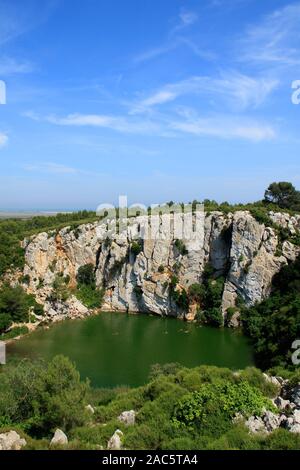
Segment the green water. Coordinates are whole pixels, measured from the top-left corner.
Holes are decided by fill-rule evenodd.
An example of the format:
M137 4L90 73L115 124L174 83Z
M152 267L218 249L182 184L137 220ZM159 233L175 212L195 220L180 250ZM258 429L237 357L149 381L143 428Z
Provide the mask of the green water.
M104 387L111 387L119 385L137 386L146 383L151 364L177 362L189 367L197 366L202 364L222 366L238 369L253 364L252 350L246 338L236 332L226 329L218 329L203 327L173 319L163 319L158 317L143 315L131 315L116 313L104 313L82 320L66 321L52 326L48 329L40 329L19 341L12 343L8 346L8 357L17 356L34 358L41 357L47 360L58 354L63 354L69 357L74 361L82 376L90 379L93 386Z

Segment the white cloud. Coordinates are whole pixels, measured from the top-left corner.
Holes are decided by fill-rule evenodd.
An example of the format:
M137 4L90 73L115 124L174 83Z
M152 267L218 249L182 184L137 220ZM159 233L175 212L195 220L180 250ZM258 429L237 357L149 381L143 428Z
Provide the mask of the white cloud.
M265 65L267 63L275 65L291 66L300 65L300 59L299 53L300 37L299 21L300 13L300 3L293 3L275 11L273 13L266 16L257 24L250 27L246 33L246 36L239 42L237 54L240 54L240 60L256 62Z
M24 116L37 121L42 121L61 126L92 127L104 128L116 131L122 133L152 135L152 134L159 135L165 135L160 124L149 120L139 120L131 118L127 116L116 116L92 114L84 114L76 113L61 117L53 115L43 117L31 111L29 111L23 114Z
M229 116L216 116L218 117L201 118L189 119L185 121L171 123L171 127L184 133L192 134L198 136L207 136L225 139L241 139L255 142L259 142L265 140L270 140L276 138L276 132L271 126L260 123L252 122L242 118L237 118Z
M28 164L24 166L25 171L36 172L54 173L57 174L74 174L78 172L78 170L72 167L66 166L64 165L51 162L44 162L46 163Z
M174 100L177 98L178 94L175 90L167 89L167 88L153 94L141 102L141 106L143 107L147 107L166 103Z
M212 117L200 117L195 110L184 107L178 107L176 117L169 113L154 115L149 119L133 119L129 116L117 116L78 114L70 114L63 117L53 116L48 116L42 117L32 112L27 112L26 116L37 121L47 122L59 126L82 127L90 127L110 129L117 132L142 135L151 135L161 137L177 138L181 133L229 139L243 139L256 142L273 139L277 136L273 126L264 123L251 120L244 116L227 114L217 114ZM58 170L60 167L53 167L52 170Z
M8 141L8 136L5 134L0 132L0 148L6 145Z
M181 11L179 15L180 20L182 25L187 26L194 24L198 19L198 15L195 12L191 11Z
M183 45L187 47L192 50L194 54L207 60L209 60L214 56L208 51L202 50L195 44L190 40L186 38L181 36L181 32L191 26L198 21L198 16L195 12L182 10L179 14L177 24L169 31L168 36L168 41L161 45L148 50L142 53L137 55L134 59L134 63L139 63L154 59L158 57L166 54L176 49L180 46Z
M191 94L204 94L208 97L213 98L216 100L223 99L232 107L242 110L249 108L256 108L260 106L273 91L280 85L278 80L261 77L251 77L234 72L230 73L224 73L218 78L214 78L198 76L187 79L177 83L169 84L145 98L133 104L132 112L137 113L147 111L149 107L164 104L176 100L178 97Z
M175 42L169 43L156 48L150 49L142 53L137 55L134 59L134 62L138 64L139 63L146 62L150 60L154 59L167 53L177 48L178 44L176 40Z

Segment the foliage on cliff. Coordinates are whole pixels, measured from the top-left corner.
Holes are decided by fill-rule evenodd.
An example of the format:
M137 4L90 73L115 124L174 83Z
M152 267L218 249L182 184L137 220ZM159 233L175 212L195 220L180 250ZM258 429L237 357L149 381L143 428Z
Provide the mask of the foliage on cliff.
M92 309L101 307L103 302L104 294L104 289L96 289L96 281L95 268L92 264L88 264L80 267L78 271L77 278L77 286L76 295L79 300L88 308Z

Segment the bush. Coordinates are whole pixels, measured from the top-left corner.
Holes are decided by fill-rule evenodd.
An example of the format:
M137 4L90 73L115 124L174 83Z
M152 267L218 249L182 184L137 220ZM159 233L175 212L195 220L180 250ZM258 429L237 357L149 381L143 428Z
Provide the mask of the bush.
M138 240L140 241L133 241L130 248L131 252L132 253L133 253L135 257L139 255L142 252L143 248L143 244L142 240Z
M155 364L151 366L149 376L149 380L152 380L157 378L160 376L167 376L176 374L178 371L182 366L178 363L170 363L162 365L160 364Z
M13 322L12 319L11 315L8 313L0 313L0 333L5 331L9 329Z
M29 330L26 326L22 326L20 327L15 327L10 330L6 333L4 333L0 336L0 340L7 340L12 339L26 334L30 331Z
M176 240L175 241L174 246L175 246L180 254L180 255L184 256L188 254L188 251L183 241L178 239Z
M105 292L103 288L100 290L88 285L81 285L81 286L76 292L76 296L86 307L90 309L101 308L103 301Z
M94 287L96 282L95 271L95 267L91 264L85 264L87 265L80 266L76 277L78 285L81 285Z
M66 431L76 426L84 424L87 420L87 414L85 408L85 398L89 387L87 382L81 382L79 374L72 363L66 358L62 356L57 356L47 365L42 362L33 362L25 359L15 367L9 367L2 376L0 384L0 423L6 424L19 423L30 435L39 436L48 436L58 427Z
M292 353L291 346L294 340L299 337L300 333L300 256L295 262L283 267L281 271L273 279L273 288L270 297L261 303L249 308L243 307L241 316L243 324L244 332L252 339L255 350L257 364L264 369L280 365L292 367L291 355Z
M13 322L19 323L24 322L28 322L30 311L31 311L37 315L43 315L43 306L37 303L34 296L26 294L21 286L11 287L5 284L0 290L0 333L7 330Z
M206 433L210 432L214 434L213 425L215 424L224 431L229 425L232 419L236 413L240 413L247 417L254 415L260 416L264 408L269 409L274 411L275 409L271 401L264 397L260 391L250 386L247 381L242 381L238 384L234 384L227 382L203 385L197 392L193 392L188 394L181 400L177 404L174 411L173 420L175 427L185 427L191 430L198 428Z
M70 292L67 286L64 278L62 274L57 274L53 282L52 287L53 289L49 297L49 300L53 302L57 301L61 302L65 302L70 296Z
M203 276L203 284L194 284L190 286L188 296L189 298L189 302L197 303L199 307L199 310L196 317L198 322L209 324L216 327L220 327L223 325L224 321L221 309L225 279L221 277L214 279L214 270L210 265L206 265Z

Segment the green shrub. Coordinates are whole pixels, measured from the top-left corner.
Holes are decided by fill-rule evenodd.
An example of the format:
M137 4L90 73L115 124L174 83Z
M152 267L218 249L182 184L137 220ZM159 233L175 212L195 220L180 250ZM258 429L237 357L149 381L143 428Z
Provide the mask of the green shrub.
M179 239L176 239L174 245L175 246L180 254L180 255L184 256L188 254L188 251L183 241Z
M2 331L3 332L4 332L9 329L13 322L11 315L9 313L3 312L4 313L0 313L0 335Z
M279 273L273 277L273 288L270 297L259 304L249 308L242 307L241 312L241 316L243 324L244 332L251 337L255 350L257 364L261 367L265 369L276 366L285 365L293 367L291 359L292 352L291 347L294 340L300 336L300 256L295 262L283 267Z
M139 255L142 252L143 248L143 244L142 240L137 240L139 241L133 241L130 248L131 253L133 253L135 257Z
M278 393L278 387L269 381L265 379L263 373L258 369L254 367L249 367L240 372L240 379L248 382L252 386L258 389L266 396L272 398L276 397Z
M13 322L18 323L28 322L30 311L31 311L37 315L43 315L43 306L37 303L34 296L26 294L21 286L11 287L8 285L3 285L0 289L0 333L6 331Z
M207 433L211 432L214 434L213 429L214 423L223 431L230 425L232 419L236 413L240 413L247 417L254 415L260 416L264 408L275 411L275 407L259 390L252 387L246 381L242 381L238 384L233 384L229 382L203 385L198 391L187 394L183 399L179 401L174 410L173 421L176 428L185 427L191 430L197 428ZM216 424L219 420L219 425Z
M152 381L152 380L157 378L160 376L167 376L176 374L178 371L182 366L178 363L169 363L165 364L155 364L151 366L149 376L149 380Z
M276 430L271 434L266 437L263 442L261 448L264 450L299 450L300 446L300 434L292 433L287 430L281 428Z
M94 265L90 264L85 264L87 265L80 266L76 277L78 285L81 285L95 287L96 278L95 275L95 269Z
M56 275L52 285L53 290L52 291L48 299L49 301L56 302L54 301L65 302L70 296L70 292L66 284L62 273L60 273Z
M105 293L105 289L98 289L94 287L87 285L81 285L77 290L75 294L78 299L89 309L92 309L101 308L103 301Z
M2 376L0 384L0 422L15 423L20 424L26 432L34 436L49 436L57 426L66 431L76 426L84 424L88 420L85 408L85 399L88 388L88 384L80 381L80 377L74 366L68 359L58 355L47 365L42 362L34 362L26 360L21 361L16 367L9 367Z
M0 336L0 340L7 340L12 339L26 334L30 331L29 330L26 326L23 326L19 327L15 327L10 330L6 333L4 333L1 335Z

